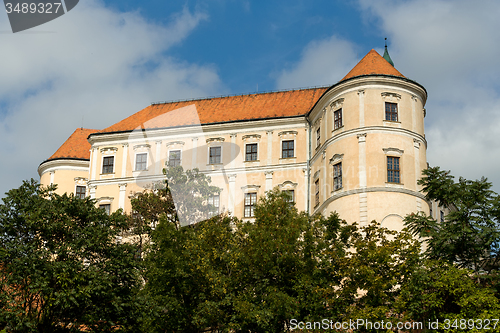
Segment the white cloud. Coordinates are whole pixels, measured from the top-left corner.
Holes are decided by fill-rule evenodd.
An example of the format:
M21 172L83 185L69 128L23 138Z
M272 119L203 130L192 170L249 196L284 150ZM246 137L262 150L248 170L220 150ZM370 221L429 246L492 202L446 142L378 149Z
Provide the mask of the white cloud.
M390 37L390 52L397 68L405 75L424 85L428 89L429 97L427 102L426 135L429 144L427 154L430 164L451 170L454 175L475 179L485 176L492 182L496 191L500 193L500 174L497 169L500 164L500 148L497 142L500 132L500 99L498 79L500 68L498 57L500 50L500 22L497 17L500 10L500 1L484 1L479 3L461 0L457 1L437 0L387 1L377 1L359 0L360 4L365 13L380 22L383 33Z
M286 89L309 86L328 85L335 83L348 73L356 63L356 46L350 42L333 36L328 39L313 41L308 44L304 49L298 62L290 66L290 68L282 71L278 76L276 80L278 89Z
M68 14L26 33L2 34L3 43L0 55L0 102L2 106L0 117L0 140L4 143L0 149L4 162L0 167L3 178L1 193L20 185L21 180L30 177L38 178L36 169L39 163L50 156L83 121L83 127L102 129L138 111L154 101L211 95L224 90L215 69L211 66L193 65L167 56L166 51L175 44L183 41L197 25L208 17L203 13L193 13L186 10L172 16L171 25L163 26L148 23L137 13L120 13L107 8L97 0L90 0L80 3ZM10 30L6 16L0 19L0 31Z

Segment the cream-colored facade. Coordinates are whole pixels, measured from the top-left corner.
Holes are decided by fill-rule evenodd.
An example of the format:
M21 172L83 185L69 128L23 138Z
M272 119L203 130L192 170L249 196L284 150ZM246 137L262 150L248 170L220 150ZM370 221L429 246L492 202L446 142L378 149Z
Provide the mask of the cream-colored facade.
M162 170L169 161L179 163L186 169L197 168L211 177L213 185L220 187L219 208L243 219L251 219L253 199L264 196L265 192L277 186L283 190L293 191L295 205L300 210L327 215L336 210L347 222L357 222L363 225L375 219L391 229L402 229L402 219L408 214L421 211L429 215L430 207L417 183L423 169L427 168L424 122L427 93L421 85L406 78L372 50L346 77L333 86L313 90L302 90L221 98L211 110L213 117L205 105L209 100L186 101L183 105L188 105L169 114L159 112L154 117L144 118L150 111L142 111L134 118L141 119L134 129L123 127L134 120L133 115L109 130L90 132L86 140L90 154L75 157L67 156L63 153L42 163L38 168L42 185L58 184L58 192L76 193L78 186L85 186L85 193L96 200L98 205L109 205L111 212L120 209L131 212L130 198L154 182L163 181ZM224 105L229 102L241 104L243 110L236 120L211 122L205 119L225 116ZM246 105L258 98L262 101L258 108L277 108L282 107L283 111L269 111L264 117L255 113L245 114ZM174 112L183 112L179 118L200 117L188 126L172 126L178 119ZM309 96L316 96L305 103L301 112L289 111ZM434 215L438 218L439 208L435 206ZM70 141L64 144L70 146L79 143Z

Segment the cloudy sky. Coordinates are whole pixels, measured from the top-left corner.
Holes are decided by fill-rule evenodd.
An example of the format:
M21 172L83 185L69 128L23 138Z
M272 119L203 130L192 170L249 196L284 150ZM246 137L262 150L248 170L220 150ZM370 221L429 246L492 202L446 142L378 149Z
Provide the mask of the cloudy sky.
M426 127L429 163L452 171L454 175L474 179L486 176L493 182L495 191L500 192L500 89L500 66L498 58L500 51L500 1L484 1L479 4L469 1L420 0L286 1L202 0L180 1L149 0L82 0L73 10L55 20L24 32L13 34L6 14L0 14L0 134L2 159L0 193L19 186L23 179L38 178L37 169L39 164L53 154L77 127L102 129L148 106L150 102L332 84L337 83L371 48L383 53L384 37L388 37L390 53L396 68L406 76L425 86L428 92Z

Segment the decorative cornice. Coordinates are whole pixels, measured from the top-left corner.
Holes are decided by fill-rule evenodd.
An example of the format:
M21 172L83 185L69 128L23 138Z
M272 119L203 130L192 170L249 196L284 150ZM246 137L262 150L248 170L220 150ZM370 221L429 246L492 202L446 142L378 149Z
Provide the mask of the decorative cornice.
M361 134L357 134L358 143L362 143L366 142L367 133L359 133Z
M291 130L287 131L282 131L278 133L278 136L293 135L295 136L299 133L296 131Z
M343 160L343 158L344 154L336 154L334 155L333 155L329 162L331 163L329 164L335 164Z
M106 148L101 148L100 150L101 154L106 153L114 153L119 150L117 149L119 148L113 147L104 147Z
M221 137L218 137L214 138L210 138L206 139L206 143L208 144L212 142L224 142L225 140L225 139Z
M140 145L136 145L132 148L135 150L142 149L150 149L151 147L151 145L147 144L138 144Z
M386 98L388 97L390 99L394 99L392 98L399 100L401 99L401 95L396 93L388 92L382 92L381 95L382 97Z
M330 108L331 106L332 110L335 110L343 106L343 103L345 99L343 98L339 98L334 101L330 103Z
M288 181L284 181L282 184L278 184L278 188L281 190L283 190L285 188L291 188L289 187L296 188L298 185L298 183L295 183L291 181L287 180Z
M402 156L404 152L405 151L397 148L389 147L391 148L384 148L382 149L386 155L388 154L392 154Z
M247 185L240 188L244 191L248 191L253 190L257 191L259 190L261 186L259 185Z
M261 136L262 135L256 134L248 134L250 135L246 135L242 136L242 140L244 141L251 138L256 138L254 139L260 140Z
M313 176L313 180L317 179L318 177L319 179L320 171L321 170L319 170L315 172Z
M183 141L171 141L173 142L168 142L166 145L167 147L175 145L183 145L186 143ZM196 139L197 141L197 138Z

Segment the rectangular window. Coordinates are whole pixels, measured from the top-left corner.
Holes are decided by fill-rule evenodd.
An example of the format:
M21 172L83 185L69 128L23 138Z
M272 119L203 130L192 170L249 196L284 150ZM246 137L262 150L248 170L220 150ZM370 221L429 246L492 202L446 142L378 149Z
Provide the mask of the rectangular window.
M113 173L114 169L114 156L108 156L103 158L103 162L102 173L105 174Z
M318 178L315 182L315 207L319 205L320 199L320 193L319 180Z
M288 140L286 141L282 141L282 158L290 158L294 157L294 141L292 140Z
M244 217L254 217L254 208L256 204L257 200L257 194L255 193L245 193L244 208Z
M441 210L440 213L440 222L444 222L445 220L445 216L444 211Z
M288 196L287 201L291 203L294 203L295 201L294 190L286 190L284 191Z
M181 164L181 151L179 150L174 150L169 152L168 166L173 167L180 166Z
M213 216L219 213L220 201L220 197L217 193L217 195L213 195L209 196L207 203L210 205L211 205L209 213L209 216Z
M342 121L342 109L340 109L334 112L334 129L337 129L343 126Z
M110 204L103 204L99 205L99 208L103 209L106 213L108 215L110 215Z
M317 147L319 147L321 143L321 129L319 126L316 131Z
M341 162L334 165L334 178L333 176L334 182L334 190L337 190L342 188L342 164Z
M387 181L391 183L400 183L400 161L399 157L387 157Z
M257 159L257 143L252 143L254 144L247 144L246 147L245 157L245 161L256 161Z
M209 154L209 164L220 164L221 162L221 147L210 147Z
M386 102L385 105L385 120L390 121L398 121L398 114L397 105L396 103L392 103Z
M138 153L140 154L136 154L136 162L135 169L136 171L145 170L147 169L147 153Z
M86 187L84 186L76 186L76 193L75 195L77 198L84 199L86 195Z

